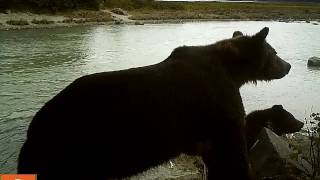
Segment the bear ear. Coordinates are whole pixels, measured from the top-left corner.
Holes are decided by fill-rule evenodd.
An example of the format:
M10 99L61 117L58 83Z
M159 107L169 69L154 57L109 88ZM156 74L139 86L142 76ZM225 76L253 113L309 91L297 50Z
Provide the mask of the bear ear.
M278 110L276 109L280 110L278 109L283 109L283 106L281 105L275 105L271 107L273 108L272 109Z
M243 33L240 31L235 31L233 34L232 38L243 36Z
M269 28L268 27L264 27L262 30L252 37L255 37L253 38L260 41L264 41L267 36L269 32Z

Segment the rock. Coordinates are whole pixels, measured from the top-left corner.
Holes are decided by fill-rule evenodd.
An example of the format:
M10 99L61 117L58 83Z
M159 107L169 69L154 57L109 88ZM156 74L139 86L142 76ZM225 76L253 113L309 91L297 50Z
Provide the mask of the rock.
M314 25L318 25L320 24L313 22L315 23L311 23Z
M300 156L297 152L290 148L288 143L269 129L264 128L259 135L258 139L255 145L250 149L249 156L253 171L256 173L257 177L262 178L281 177L285 177L285 179L290 179L291 176L297 177L300 176L307 176L311 175L313 171L311 165Z
M114 23L114 24L119 25L124 24L124 21L121 19L116 19Z
M320 67L320 58L318 57L314 57L316 56L309 58L308 61L307 66L314 67Z
M280 19L279 22L283 22L287 23L291 22L287 19Z
M135 21L135 25L144 25L144 23L140 21Z
M128 16L128 15L127 11L124 10L120 8L115 8L111 10L111 12L119 15L123 15Z
M310 20L307 20L304 22L309 23L310 23Z

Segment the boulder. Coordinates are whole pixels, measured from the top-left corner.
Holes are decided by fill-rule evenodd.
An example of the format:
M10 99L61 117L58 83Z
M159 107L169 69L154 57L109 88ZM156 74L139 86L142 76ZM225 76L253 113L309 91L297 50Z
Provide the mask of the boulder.
M258 137L258 140L250 150L249 155L250 160L252 168L257 177L261 178L261 179L277 177L277 178L282 177L286 179L292 179L289 177L309 176L313 172L312 167L308 162L304 160L298 152L290 148L289 143L283 139L267 128L263 128Z
M124 10L120 8L115 8L111 10L111 12L119 15L123 15L128 16L128 15L127 11Z
M124 21L121 19L116 19L114 22L114 24L119 25L124 24Z
M312 57L308 59L308 61L307 65L311 67L320 67L320 58L318 57Z
M144 25L144 23L140 21L135 21L135 25Z

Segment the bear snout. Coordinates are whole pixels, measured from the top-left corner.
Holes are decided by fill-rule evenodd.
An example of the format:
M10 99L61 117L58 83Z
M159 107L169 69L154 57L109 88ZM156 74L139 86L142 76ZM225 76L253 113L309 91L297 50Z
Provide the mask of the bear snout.
M291 65L288 63L284 61L283 60L284 64L284 68L287 75L288 74L291 68Z
M288 133L294 133L299 131L303 128L304 124L304 123L298 120L295 120L291 125L291 129L290 127Z
M275 72L274 75L273 79L280 79L287 75L289 72L291 68L291 65L287 62L283 60L280 58L279 57L278 68L276 68L274 72Z

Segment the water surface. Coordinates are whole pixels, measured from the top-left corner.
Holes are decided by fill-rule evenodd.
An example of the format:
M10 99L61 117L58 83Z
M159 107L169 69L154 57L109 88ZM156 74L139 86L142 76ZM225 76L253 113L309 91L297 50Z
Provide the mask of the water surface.
M281 104L301 120L312 111L320 111L320 69L310 69L306 68L307 59L312 56L320 56L320 27L311 24L297 23L263 22L201 22L202 23L166 24L135 26L126 25L120 26L92 26L65 28L0 31L0 173L15 172L18 152L25 138L25 133L34 113L48 100L76 78L91 73L124 69L157 63L165 59L175 47L183 45L202 45L212 43L219 40L231 37L234 30L241 30L249 35L255 33L265 26L270 27L270 33L267 39L278 51L278 55L292 64L292 69L289 75L282 79L266 83L259 83L255 85L246 85L240 89L247 112L257 109L269 108L274 104Z

